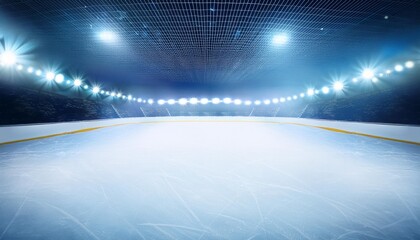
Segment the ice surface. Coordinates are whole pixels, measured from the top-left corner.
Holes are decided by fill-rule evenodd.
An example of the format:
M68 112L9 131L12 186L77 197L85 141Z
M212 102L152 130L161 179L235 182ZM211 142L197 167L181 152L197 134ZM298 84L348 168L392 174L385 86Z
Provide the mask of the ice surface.
M192 122L188 123L164 123L131 125L107 128L84 133L8 145L0 147L0 239L420 239L420 146L332 132L308 127L266 123Z

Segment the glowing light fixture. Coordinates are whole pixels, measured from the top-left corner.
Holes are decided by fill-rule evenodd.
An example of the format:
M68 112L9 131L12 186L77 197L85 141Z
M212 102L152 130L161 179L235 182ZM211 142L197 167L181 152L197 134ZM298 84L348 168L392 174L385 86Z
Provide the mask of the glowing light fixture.
M330 90L328 87L324 86L321 90L324 94L328 94Z
M54 80L55 76L56 75L52 72L47 72L46 74L46 78L49 82L50 81Z
M200 101L200 103L204 105L209 103L209 100L206 98L201 98Z
M157 101L158 105L162 105L166 103L166 101L162 99L161 99Z
M232 99L230 98L224 98L223 101L223 103L228 104L232 103Z
M34 69L33 67L28 67L27 70L28 73L33 73Z
M16 62L17 58L15 53L11 51L4 51L0 56L0 62L2 65L9 66L14 65Z
M297 95L294 95L293 98L295 100L299 99L298 98Z
M190 98L189 103L194 105L197 104L198 104L199 100L196 98Z
M379 79L376 77L374 77L370 80L375 83L378 82Z
M113 97L117 95L116 94L115 92L111 92L111 96Z
M254 103L256 105L260 105L261 103L261 101L259 100L255 100Z
M92 89L92 91L95 95L96 94L100 92L100 88L98 86L94 86Z
M221 100L218 98L213 98L212 101L213 104L220 104Z
M358 82L358 78L354 78L353 77L352 82L357 83Z
M178 100L178 103L181 105L185 105L189 102L188 101L186 98L182 98Z
M241 105L242 104L242 100L238 99L236 99L233 101L235 105Z
M280 35L275 35L273 38L273 44L276 45L283 45L287 43L288 42L288 38L286 34L278 34Z
M23 68L23 66L21 65L19 65L15 68L19 71L21 71Z
M395 71L400 72L404 70L404 67L401 65L399 64L394 67Z
M177 102L173 99L169 99L168 102L169 105L172 105L176 103Z
M335 91L339 91L343 90L344 86L343 82L339 81L336 81L335 83L334 81L333 88Z
M132 95L128 95L127 99L130 101L133 99ZM102 95L103 94L103 90L101 90Z
M154 100L153 99L149 99L146 101L150 104L153 104L154 102Z
M34 73L38 76L41 76L42 75L42 71L40 70L38 70Z
M370 79L374 77L375 74L373 70L371 69L364 69L362 73L362 77L366 79Z
M117 38L117 36L114 32L110 31L102 31L99 35L100 39L105 42L115 42Z
M279 99L275 98L271 100L273 101L272 102L273 104L277 104L279 101Z
M283 97L281 99L280 97L280 102L283 103L287 100Z
M249 100L247 100L243 103L248 106L252 104L253 103Z
M82 82L81 79L75 79L73 83L74 85L74 86L78 87L81 86ZM115 96L115 93L114 94Z
M304 93L300 93L300 97L302 98L306 96L305 95Z
M405 67L408 68L413 68L414 66L414 62L412 61L408 61L405 63Z
M315 94L315 90L312 88L307 90L307 95L309 96L313 96Z
M62 74L57 74L55 77L55 81L58 83L62 83L64 80L64 75Z

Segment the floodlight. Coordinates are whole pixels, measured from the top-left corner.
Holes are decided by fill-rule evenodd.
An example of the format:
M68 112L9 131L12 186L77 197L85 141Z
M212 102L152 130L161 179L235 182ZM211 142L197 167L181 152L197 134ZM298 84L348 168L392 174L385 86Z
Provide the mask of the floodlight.
M325 86L321 89L324 94L328 94L330 90L328 87Z
M288 39L287 35L283 34L278 34L280 35L275 35L273 38L273 44L276 45L283 45L287 43Z
M197 102L199 102L197 98L190 98L189 103L194 105L197 104L199 103Z
M265 105L268 105L272 102L268 99L266 99L263 101Z
M140 98L138 98L137 101L139 103L143 100Z
M399 72L403 71L404 67L401 65L399 64L394 67L395 71Z
M313 96L314 94L315 93L313 88L311 88L307 90L307 95L309 96Z
M287 100L283 97L281 99L280 97L280 102L283 103Z
M230 98L224 98L223 101L223 103L228 104L232 103L232 99Z
M391 74L392 72L392 70L386 70L386 74Z
M300 93L300 97L302 98L306 96L305 95L304 93Z
M23 66L21 65L19 65L16 67L18 71L21 71L23 68Z
M40 70L38 70L34 73L38 76L41 76L42 75L42 71Z
M0 56L0 63L3 65L10 66L15 64L16 62L16 54L14 52L10 51L4 51Z
M272 103L277 104L279 101L279 99L275 98L273 98L272 101Z
M166 101L162 99L161 99L157 101L158 105L162 105L166 103Z
M290 96L286 98L288 100L286 101L291 101L292 99Z
M414 62L412 61L408 61L405 63L405 67L408 68L413 68L414 66Z
M127 99L130 101L133 99L132 95L128 95ZM102 94L102 91L101 92Z
M359 81L358 80L357 78L353 78L352 81L353 82L355 83Z
M89 87L88 85L84 85L83 87L86 91Z
M293 98L294 100L298 99L297 95L294 95Z
M334 81L333 88L335 91L339 91L343 90L344 86L343 82L339 81L336 81L335 83Z
M106 95L110 95L110 92L108 91L105 92Z
M243 103L248 106L252 104L253 103L249 100L247 100Z
M69 85L72 83L70 82L72 81L68 80L65 82Z
M126 96L124 95L123 94L122 99L126 99Z
M176 103L177 102L173 99L169 99L168 102L169 105L172 105Z
M315 90L314 92L315 94L319 94L319 90Z
M222 101L218 98L213 98L212 101L213 104L218 104Z
M375 74L373 70L371 69L364 69L362 73L362 77L366 79L370 79L374 77Z
M114 32L108 31L104 31L100 33L99 36L102 41L109 42L114 42L117 38L116 34Z
M46 78L48 81L52 81L55 77L55 74L52 72L47 72L46 74Z
M370 80L375 83L378 82L378 78L376 77L374 77Z
M241 105L242 104L242 100L238 99L236 99L233 101L235 105Z
M100 92L100 88L98 86L94 86L92 89L92 91L95 95L96 94Z
M383 73L379 73L378 75L379 77L383 77L385 75Z
M117 95L116 94L115 92L111 92L111 96L113 97Z
M148 99L148 101L146 101L150 104L153 104L154 102L154 100L152 99Z
M204 105L207 104L208 104L209 100L206 98L201 98L200 101L200 103Z
M77 79L74 79L73 84L74 86L79 87L81 84L82 86L82 80L79 79L79 78L75 78Z
M121 93L117 93L116 97L117 96L119 98L123 95Z
M33 67L28 67L27 70L28 73L33 73L34 69Z
M256 105L260 105L261 103L261 101L259 100L255 100L254 103Z
M55 77L55 81L58 83L62 83L64 80L64 76L61 74L57 74Z
M185 105L189 102L188 101L186 98L182 98L178 100L178 103L181 105Z

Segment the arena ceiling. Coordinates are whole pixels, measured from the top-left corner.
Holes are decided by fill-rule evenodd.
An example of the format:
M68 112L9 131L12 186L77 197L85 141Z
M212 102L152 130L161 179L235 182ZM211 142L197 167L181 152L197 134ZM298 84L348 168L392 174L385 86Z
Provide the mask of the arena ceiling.
M81 72L87 77L110 87L140 91L144 88L158 93L162 89L200 89L267 88L286 89L303 86L324 80L333 74L343 74L356 68L358 63L381 62L419 49L420 3L414 0L384 0L308 1L304 0L222 1L136 1L130 0L108 1L54 0L0 0L0 15L3 21L3 38L7 40L10 35L18 36L34 46L28 53L33 61L45 64L55 64L69 71Z

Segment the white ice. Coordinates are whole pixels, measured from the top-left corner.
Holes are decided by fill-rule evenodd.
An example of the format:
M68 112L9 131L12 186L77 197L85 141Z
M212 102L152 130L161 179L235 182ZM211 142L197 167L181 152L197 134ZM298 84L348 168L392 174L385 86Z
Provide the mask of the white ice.
M420 146L285 124L217 122L168 122L166 123L140 124L106 128L89 132L0 146L0 239L420 239Z

